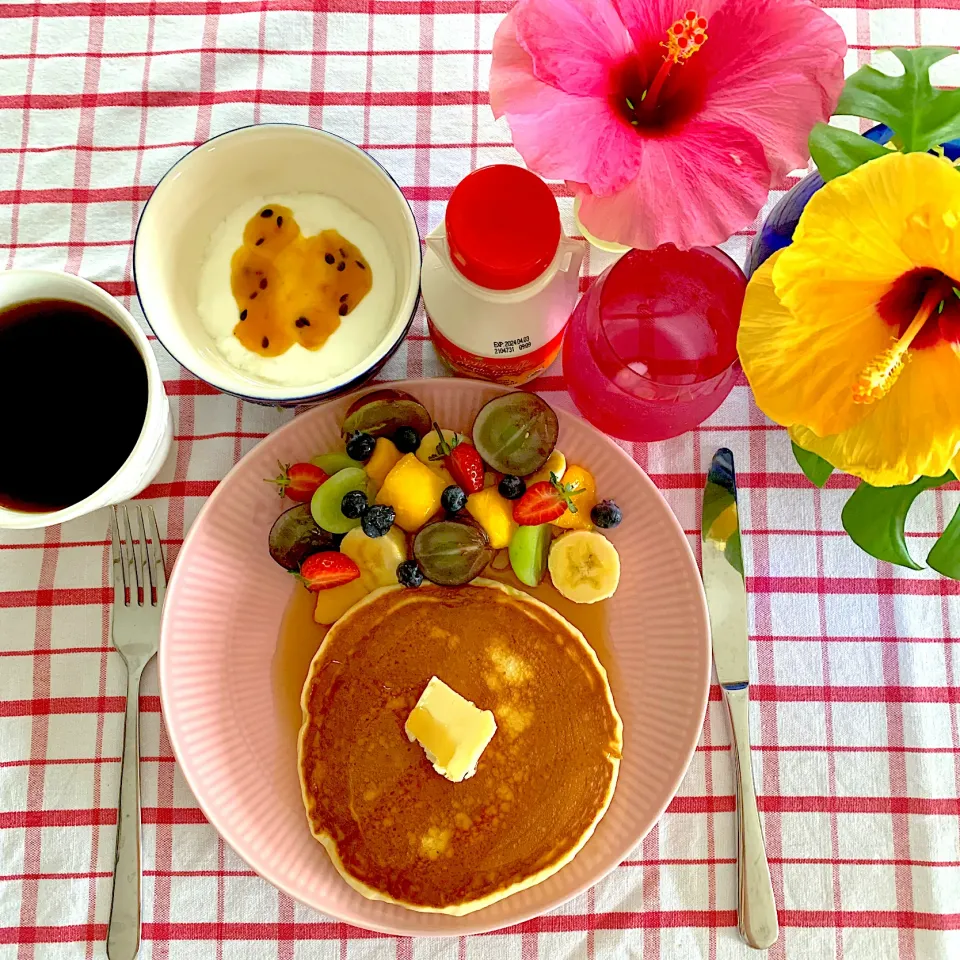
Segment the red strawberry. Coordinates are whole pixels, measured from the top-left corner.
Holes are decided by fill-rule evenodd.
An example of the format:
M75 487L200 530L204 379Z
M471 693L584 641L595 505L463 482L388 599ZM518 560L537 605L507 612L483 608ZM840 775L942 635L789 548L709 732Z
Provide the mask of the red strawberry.
M445 466L459 486L468 494L479 492L484 487L484 463L476 448L462 439L459 435L452 446L444 439L442 431L438 424L433 423L439 439L437 446L438 453L429 459L442 459Z
M344 554L336 551L326 551L310 555L302 563L299 574L299 578L310 592L314 592L338 586L359 578L361 570L352 559Z
M330 477L322 469L309 462L300 462L290 465L286 465L278 461L281 472L276 478L266 478L266 482L275 483L278 487L281 498L285 495L292 500L301 501L310 500L317 488Z
M574 484L561 484L555 474L551 473L551 480L533 483L514 505L513 518L519 525L538 525L556 520L569 508L572 513L576 513L577 509L572 498L585 491L576 489Z

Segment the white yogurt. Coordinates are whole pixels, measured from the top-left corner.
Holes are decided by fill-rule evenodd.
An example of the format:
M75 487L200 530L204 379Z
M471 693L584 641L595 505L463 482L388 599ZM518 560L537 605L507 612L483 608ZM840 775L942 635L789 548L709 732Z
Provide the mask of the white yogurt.
M233 367L274 383L293 386L318 383L341 374L370 356L386 334L394 315L395 272L386 247L377 229L343 202L324 195L299 193L289 195L253 197L240 206L216 228L207 248L199 279L198 313L204 327L213 338L220 353ZM281 205L291 209L303 235L311 236L328 229L334 229L360 249L371 269L373 278L372 288L321 347L314 352L295 342L282 356L265 357L247 349L233 334L237 321L237 307L231 291L231 258L242 242L244 228L251 217L267 205Z

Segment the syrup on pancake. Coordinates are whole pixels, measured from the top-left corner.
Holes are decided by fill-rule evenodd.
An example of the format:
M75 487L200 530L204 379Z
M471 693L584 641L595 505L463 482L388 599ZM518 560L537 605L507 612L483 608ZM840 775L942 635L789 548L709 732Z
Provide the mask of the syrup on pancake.
M520 593L490 582L478 581L464 588L386 589L370 596L331 628L312 665L303 695L304 723L300 740L300 774L311 831L326 846L343 877L365 895L422 910L464 914L546 878L571 859L591 834L612 798L622 745L622 729L602 666L580 633L554 611ZM498 731L480 758L476 776L461 783L450 783L435 772L418 744L408 741L403 724L433 674L497 718Z

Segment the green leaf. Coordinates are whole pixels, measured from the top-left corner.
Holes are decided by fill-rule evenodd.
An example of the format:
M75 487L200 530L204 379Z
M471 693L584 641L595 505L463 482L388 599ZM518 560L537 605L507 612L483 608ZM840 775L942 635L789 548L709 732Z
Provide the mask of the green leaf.
M836 110L837 114L865 117L885 124L893 130L904 152L921 152L960 136L960 89L936 89L930 84L929 72L931 65L957 52L954 47L921 47L916 49L892 48L892 52L904 64L904 76L890 77L868 65L861 68L847 79Z
M949 523L935 543L927 557L927 565L943 575L960 581L960 507L958 507Z
M791 442L793 453L796 460L801 469L811 483L822 488L834 469L830 463L818 455L799 447L796 443Z
M849 172L867 161L887 155L890 151L860 134L823 123L817 123L810 134L809 143L810 152L823 179L828 181Z
M956 478L950 471L939 477L921 477L912 484L892 487L874 487L862 480L843 508L841 518L843 527L854 542L864 551L875 558L914 569L922 569L911 556L907 548L904 531L906 517L916 498L925 490L940 486Z

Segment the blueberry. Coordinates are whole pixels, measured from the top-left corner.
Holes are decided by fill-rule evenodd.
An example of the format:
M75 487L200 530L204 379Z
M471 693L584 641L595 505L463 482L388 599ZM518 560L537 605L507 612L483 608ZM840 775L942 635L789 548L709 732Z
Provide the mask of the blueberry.
M414 452L420 447L421 439L415 428L408 426L404 426L399 428L394 436L393 441L395 445L400 452L405 454Z
M448 513L453 514L458 512L464 508L467 501L467 495L460 486L452 485L445 488L441 496L441 505Z
M360 462L365 462L370 459L374 451L376 444L376 439L371 435L358 431L351 435L346 444L346 452L351 458Z
M516 500L523 496L526 491L526 483L522 478L512 475L504 475L498 485L498 490L501 496L508 500Z
M395 512L392 506L378 504L371 506L364 512L361 523L363 531L368 537L373 538L384 536L393 526L395 519Z
M402 562L398 565L396 573L398 581L401 585L410 588L415 588L420 586L423 582L424 576L416 560L407 560Z
M622 514L620 509L614 501L610 500L604 500L597 503L591 510L591 520L598 527L602 529L610 529L619 525L622 520Z
M346 518L351 519L359 519L367 508L368 503L366 495L361 490L354 490L345 494L341 502L341 511Z

